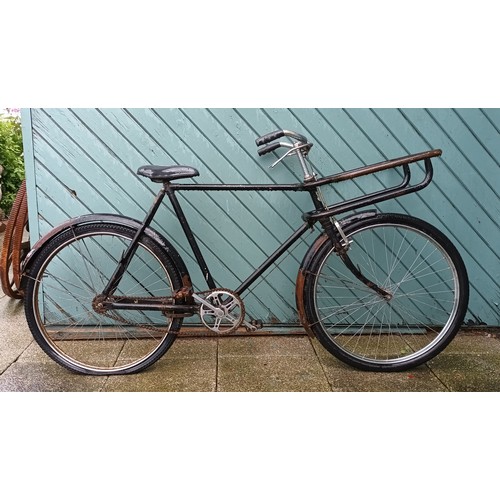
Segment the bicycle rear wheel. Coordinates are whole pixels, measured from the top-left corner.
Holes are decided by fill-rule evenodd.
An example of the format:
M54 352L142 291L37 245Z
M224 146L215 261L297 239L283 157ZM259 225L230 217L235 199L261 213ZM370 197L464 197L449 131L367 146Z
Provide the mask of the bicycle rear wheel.
M104 289L135 234L134 230L109 223L95 223L69 230L49 241L42 249L30 268L25 293L25 308L28 324L35 339L43 350L54 360L69 369L83 374L102 375L135 373L147 368L161 357L173 343L182 323L181 319L170 320L158 311L130 310L118 310L100 313L94 300ZM142 298L169 297L182 286L180 274L165 251L149 237L143 236L136 251L114 295Z
M356 279L335 253L329 240L325 240L306 272L304 302L306 317L310 327L324 347L339 359L357 368L376 371L399 371L409 369L424 363L442 351L454 337L462 323L467 309L469 289L466 269L458 252L449 239L428 223L405 215L381 214L369 220L355 223L344 230L353 243L348 255L364 276L391 295L385 298Z

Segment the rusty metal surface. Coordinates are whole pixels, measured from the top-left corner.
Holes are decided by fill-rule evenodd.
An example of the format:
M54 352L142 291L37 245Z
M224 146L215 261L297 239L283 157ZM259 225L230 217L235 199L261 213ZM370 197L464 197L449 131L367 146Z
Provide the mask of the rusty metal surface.
M296 283L296 300L297 310L300 322L310 337L313 337L314 335L306 319L306 315L304 305L304 295L305 275L304 270L300 269L297 276Z
M23 238L28 219L28 208L26 188L25 181L23 181L22 188L22 200L17 219L15 223L15 228L12 241L12 268L14 284L17 289L20 296L23 296L23 292L20 286L21 276L21 266L23 257L25 257L25 251L26 246L24 245Z
M438 157L442 155L442 151L438 149L411 155L362 167L338 174L333 175L307 185L310 187L321 186L330 183L336 183L355 179L364 176L407 165L413 163Z
M306 319L306 315L304 305L305 281L306 277L306 271L309 267L312 260L319 250L325 243L328 239L326 233L317 238L305 256L301 264L296 281L296 304L300 322L310 337L315 337Z
M12 208L8 222L6 226L0 261L0 280L4 293L11 298L22 299L23 295L20 284L21 280L21 261L25 252L26 246L23 242L23 237L28 218L28 213L26 189L26 182L23 181L18 192Z

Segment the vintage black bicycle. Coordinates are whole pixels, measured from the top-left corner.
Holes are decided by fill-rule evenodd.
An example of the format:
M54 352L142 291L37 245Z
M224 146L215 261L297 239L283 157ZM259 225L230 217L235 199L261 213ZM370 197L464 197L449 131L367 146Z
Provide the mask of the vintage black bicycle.
M286 151L274 165L291 156L297 157L304 177L302 183L277 185L212 185L174 182L199 176L198 170L185 166L146 166L139 169L138 174L163 185L143 223L120 215L92 214L69 220L53 230L34 246L24 263L23 283L27 321L35 340L52 359L71 370L92 375L131 374L146 369L163 356L180 333L184 318L196 315L211 333L227 335L244 330L251 332L263 327L261 320L247 318L241 295L317 223L322 231L304 257L296 281L296 299L299 318L307 333L315 336L328 351L341 360L360 369L379 371L405 370L426 362L443 350L453 338L463 322L468 302L469 289L467 273L461 257L452 242L437 229L426 222L404 214L382 214L374 210L358 211L364 207L421 190L433 180L432 160L443 153L436 150L379 163L319 179L312 171L308 158L312 145L304 135L281 129L256 140L260 157L282 148ZM177 191L250 191L309 192L314 209L304 214L301 226L235 290L220 288L215 282L176 195ZM207 284L207 291L194 290L188 270L178 252L166 238L149 226L166 195L169 199ZM400 169L402 181L399 185L330 205L326 203L320 188L390 169ZM412 175L419 164L426 168L422 181L412 183ZM350 213L340 220L337 215Z

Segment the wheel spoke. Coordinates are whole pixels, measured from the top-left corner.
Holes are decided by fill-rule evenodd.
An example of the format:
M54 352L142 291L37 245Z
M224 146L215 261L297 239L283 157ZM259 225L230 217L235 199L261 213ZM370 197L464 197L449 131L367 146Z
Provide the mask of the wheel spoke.
M308 271L314 292L314 317L310 325L328 349L343 360L358 366L389 369L414 365L439 349L438 345L445 338L451 338L457 331L456 316L465 314L465 307L458 303L463 294L458 291L463 264L450 256L446 248L452 246L450 242L440 243L430 234L437 234L437 239L446 240L436 229L421 229L422 222L406 216L378 216L380 222L361 224L347 236L353 241L348 256L361 273L391 294L387 299L381 297L352 276L332 249L325 247L323 261L318 261L316 268Z
M153 362L166 351L175 338L169 335L169 327L172 323L160 311L134 310L123 310L101 311L93 301L104 289L135 234L133 230L103 223L76 228L68 235L63 235L48 244L30 271L26 310L29 324L35 338L55 360L73 370L93 374L130 373L141 370ZM166 261L165 253L150 240L145 237L139 244L119 283L115 296L136 298L167 297L172 295L174 288L180 288L182 282L172 265ZM177 332L181 321L174 320Z

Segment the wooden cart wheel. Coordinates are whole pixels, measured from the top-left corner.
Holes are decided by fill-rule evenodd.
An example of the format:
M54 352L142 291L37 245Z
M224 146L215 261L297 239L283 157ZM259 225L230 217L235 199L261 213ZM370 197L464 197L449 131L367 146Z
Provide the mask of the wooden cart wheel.
M12 298L20 299L23 295L20 289L21 269L21 264L29 249L29 242L23 242L23 237L28 224L28 212L26 190L26 184L23 180L11 210L10 216L6 227L0 260L0 279L3 291L8 296Z

